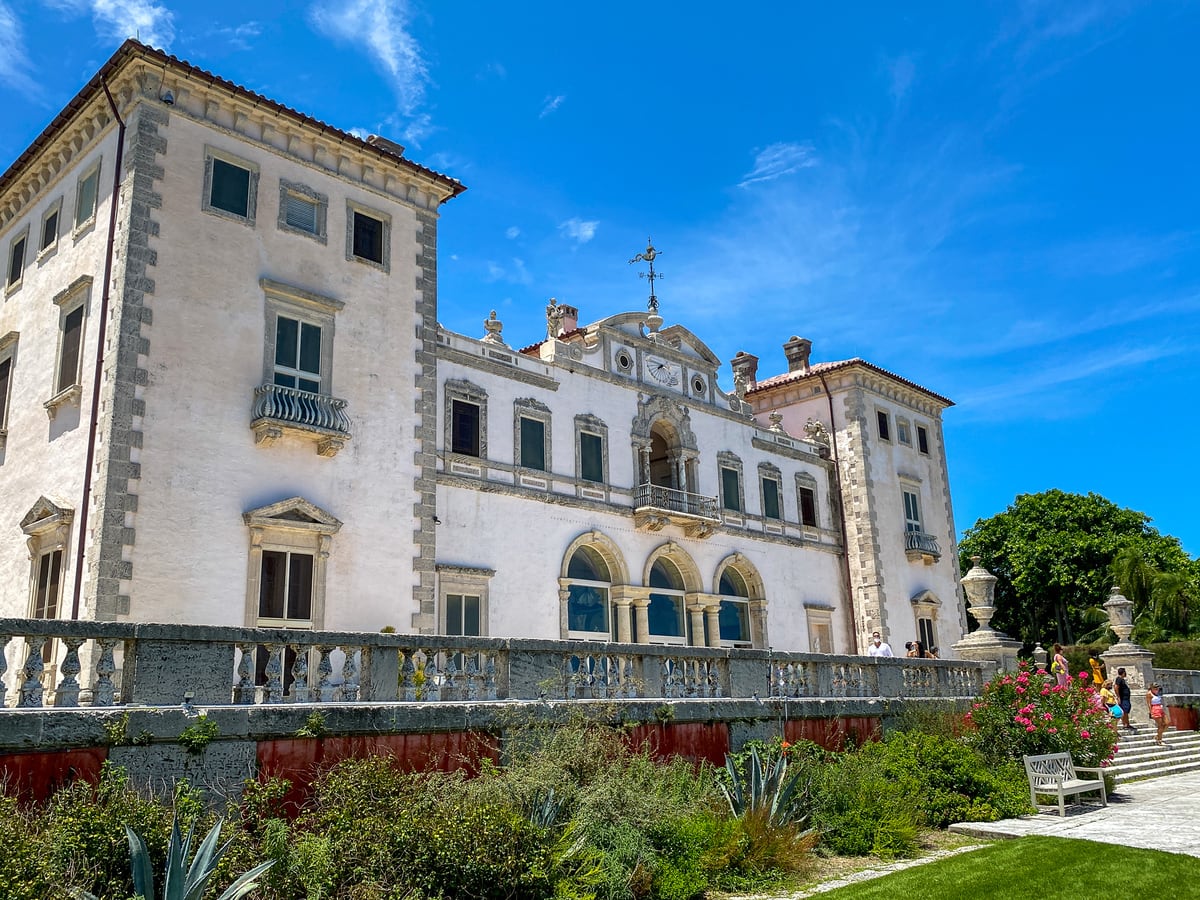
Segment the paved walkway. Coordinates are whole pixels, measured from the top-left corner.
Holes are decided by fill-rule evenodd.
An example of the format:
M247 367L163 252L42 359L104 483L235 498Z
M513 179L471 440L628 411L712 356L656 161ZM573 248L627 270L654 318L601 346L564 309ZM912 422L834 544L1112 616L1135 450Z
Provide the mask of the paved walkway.
M1108 808L1092 805L1068 807L1066 817L1060 818L1056 811L990 823L962 823L950 826L952 832L985 838L1017 837L1032 834L1081 839L1200 856L1200 771L1118 785L1117 796L1110 797Z

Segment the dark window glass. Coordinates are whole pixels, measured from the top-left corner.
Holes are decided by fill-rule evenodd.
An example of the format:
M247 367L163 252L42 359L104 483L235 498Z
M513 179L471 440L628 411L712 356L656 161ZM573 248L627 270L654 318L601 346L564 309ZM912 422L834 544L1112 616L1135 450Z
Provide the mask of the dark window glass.
M97 199L97 192L99 177L99 169L97 169L80 182L77 197L75 223L76 229L91 218L95 212Z
M310 620L311 616L313 558L311 554L289 553L284 551L264 550L262 554L260 589L259 616L263 618Z
M581 433L579 438L580 442L580 474L582 479L593 482L602 483L604 479L603 472L603 440L601 436L589 433Z
M682 601L681 597L653 593L649 594L648 621L650 634L660 636L683 637L683 618L681 610Z
M749 634L747 610L747 603L732 601L721 601L718 620L719 624L719 636L722 641L733 641L740 642L749 641Z
M922 426L917 426L917 439L919 452L924 453L929 453L928 431Z
M57 238L59 215L58 209L44 219L40 250L45 250L56 242Z
M62 391L77 383L79 368L80 345L83 315L83 307L79 306L64 318L59 371L58 374L57 391Z
M451 401L452 431L452 452L476 457L480 456L479 430L480 420L480 407L476 404L455 399Z
M719 594L726 596L748 597L748 590L742 577L735 569L727 568L722 574L719 584Z
M816 498L815 491L810 488L801 487L799 490L799 500L801 519L802 523L807 526L813 527L817 527Z
M740 475L736 469L721 467L722 505L724 509L735 511L741 511L740 490Z
M877 417L879 437L883 440L890 440L890 426L888 414L882 411L878 411Z
M35 603L32 618L47 619L54 619L58 617L58 605L63 552L59 550L54 550L41 556L39 563L38 581L36 587Z
M608 568L600 554L588 547L581 547L573 555L568 565L567 574L568 578L592 581L607 582L611 580Z
M650 586L660 588L672 590L683 590L684 586L682 578L676 568L671 564L660 559L653 564L650 575Z
M287 552L263 550L260 580L260 593L259 616L266 618L284 618L285 604Z
M210 200L210 206L243 217L248 217L249 189L251 172L246 169L215 158L212 161L212 178Z
M353 254L357 257L379 263L383 263L383 237L384 223L378 219L356 211L354 215L353 234Z
M300 323L296 320L280 316L277 319L276 352L275 365L290 368L296 368L298 349L298 338Z
M291 387L310 392L320 392L320 382L321 330L318 326L279 315L277 323L274 383L281 386Z
M288 619L311 620L312 581L313 577L313 558L310 554L290 553L287 615Z
M520 462L521 466L545 471L545 426L542 421L521 417L520 424L521 455Z
M763 478L761 481L762 485L763 505L763 513L766 518L775 519L781 519L779 496L779 490L777 482L769 478Z
M480 622L480 597L472 595L448 595L446 599L446 634L453 635L476 636L481 635Z
M11 368L12 362L11 357L0 361L0 429L5 429L7 420L6 418L11 376Z
M920 639L923 647L927 650L933 649L936 645L932 620L928 618L922 618L918 620Z
M608 590L598 587L573 584L568 587L568 630L573 631L610 633L608 610Z
M24 236L12 244L7 282L9 286L15 284L21 279L23 271L26 241Z

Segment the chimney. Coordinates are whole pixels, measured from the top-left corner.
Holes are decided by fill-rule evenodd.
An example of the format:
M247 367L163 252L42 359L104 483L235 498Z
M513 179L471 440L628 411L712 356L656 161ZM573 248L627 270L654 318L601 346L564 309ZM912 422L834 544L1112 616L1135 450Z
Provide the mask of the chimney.
M560 335L575 330L578 326L579 310L575 307L570 305L559 303L558 309L562 317L561 324Z
M744 375L748 387L752 386L756 381L757 370L759 358L743 351L738 351L731 363L735 375L740 372Z
M369 135L366 140L367 143L397 157L402 157L405 150L403 146L387 138L377 135Z
M789 373L798 371L805 374L809 373L810 367L809 361L812 344L811 340L793 336L783 346L784 352L787 359Z

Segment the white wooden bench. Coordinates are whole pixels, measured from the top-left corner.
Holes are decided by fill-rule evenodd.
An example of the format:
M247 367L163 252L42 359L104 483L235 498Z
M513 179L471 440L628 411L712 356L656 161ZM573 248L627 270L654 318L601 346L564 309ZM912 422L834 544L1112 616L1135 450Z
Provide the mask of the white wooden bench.
M1076 767L1068 753L1054 753L1034 756L1022 756L1030 787L1032 804L1037 808L1037 794L1057 796L1060 817L1065 815L1065 796L1076 795L1099 790L1102 806L1108 806L1102 768ZM1078 777L1078 773L1092 773L1097 777L1085 779Z

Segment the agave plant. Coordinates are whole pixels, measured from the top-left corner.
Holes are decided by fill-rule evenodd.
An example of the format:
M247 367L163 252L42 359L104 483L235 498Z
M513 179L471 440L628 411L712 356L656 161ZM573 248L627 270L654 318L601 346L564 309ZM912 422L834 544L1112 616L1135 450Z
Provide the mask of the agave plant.
M190 854L195 825L194 820L185 837L181 838L177 817L172 824L172 832L169 844L161 899L155 890L150 854L143 839L126 825L126 833L131 853L131 865L136 897L142 900L202 900L207 886L221 858L229 847L229 841L218 848L217 844L223 822L217 821L198 848L189 867L187 860ZM253 867L235 880L216 900L238 900L257 887L256 879L273 865L273 860ZM77 900L99 900L93 894L78 890L74 895Z
M786 757L781 756L767 772L767 765L758 757L757 748L752 747L746 775L740 772L732 757L726 755L726 767L729 777L729 786L720 785L734 816L740 818L749 813L767 812L769 823L776 826L790 824L802 825L808 817L803 807L807 801L807 791L802 788L800 772L788 777Z

